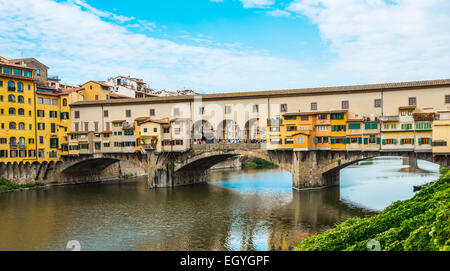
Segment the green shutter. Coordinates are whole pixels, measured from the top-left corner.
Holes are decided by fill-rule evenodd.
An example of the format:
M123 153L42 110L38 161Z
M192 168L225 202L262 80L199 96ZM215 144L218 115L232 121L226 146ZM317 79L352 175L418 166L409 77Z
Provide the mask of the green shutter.
M381 138L378 137L376 140L377 144L380 144Z
M362 138L360 136L358 139L358 144L362 144Z
M412 139L412 144L414 144L414 139Z
M382 139L382 144L385 145L386 145L386 139Z
M420 137L418 140L418 144L421 145L422 145L422 139Z
M335 144L335 138L331 138L331 144Z
M368 138L364 138L364 144L367 145L368 143Z
M394 139L394 145L397 145L397 139Z

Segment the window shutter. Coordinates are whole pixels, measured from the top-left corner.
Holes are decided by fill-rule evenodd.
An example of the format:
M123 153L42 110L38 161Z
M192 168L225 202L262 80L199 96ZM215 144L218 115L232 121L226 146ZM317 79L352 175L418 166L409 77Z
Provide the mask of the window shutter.
M368 143L368 138L364 138L364 144L367 145Z
M381 138L378 137L376 140L377 144L380 144Z
M386 145L386 139L383 139L382 142L383 145Z
M412 139L412 144L414 144L414 139Z
M362 144L362 138L360 136L358 139L358 144Z
M422 141L420 137L418 140L418 144L421 145L422 145Z
M394 139L394 144L397 145L397 139Z
M331 144L335 144L335 139L333 138L331 138Z

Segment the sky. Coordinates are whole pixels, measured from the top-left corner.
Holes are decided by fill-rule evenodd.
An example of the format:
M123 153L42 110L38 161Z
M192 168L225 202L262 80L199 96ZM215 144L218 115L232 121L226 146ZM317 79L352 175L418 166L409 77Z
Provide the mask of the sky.
M34 57L50 67L49 74L59 76L64 83L81 84L90 80L103 81L118 75L142 78L151 88L172 90L191 89L201 93L211 93L285 89L424 80L450 78L450 1L446 0L219 0L144 0L0 0L0 56L7 58Z

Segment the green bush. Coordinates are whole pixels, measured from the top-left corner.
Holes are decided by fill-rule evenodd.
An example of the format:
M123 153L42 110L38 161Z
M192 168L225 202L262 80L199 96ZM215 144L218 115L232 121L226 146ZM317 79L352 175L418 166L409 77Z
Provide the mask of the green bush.
M443 175L447 173L449 169L447 167L443 166L440 168L440 173Z
M243 165L243 168L250 169L271 169L278 168L278 165L275 164L260 158L255 158L252 162L248 162Z
M43 186L46 184L40 183L25 184L21 185L12 183L11 181L3 178L1 178L0 181L0 191L7 191L20 189L25 188L29 188L41 186Z
M421 190L410 200L395 202L377 215L367 218L351 218L337 226L337 227L322 234L312 236L301 241L295 250L320 250L331 251L354 250L368 250L367 245L370 240L374 239L380 242L381 250L398 251L412 250L417 251L441 250L450 251L450 173L446 172L435 184L427 186Z

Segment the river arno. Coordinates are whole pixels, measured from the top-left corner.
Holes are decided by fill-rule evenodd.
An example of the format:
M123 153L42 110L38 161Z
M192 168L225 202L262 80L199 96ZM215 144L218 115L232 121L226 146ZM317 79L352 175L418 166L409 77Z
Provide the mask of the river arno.
M290 174L279 170L245 171L228 170L211 172L209 184L164 189L148 190L144 179L98 184L68 186L0 194L0 250L65 250L68 240L79 240L82 250L273 250L288 249L294 246L298 240L311 234L321 232L350 217L371 215L389 205L393 201L413 197L412 186L429 182L437 178L438 166L421 160L416 164L401 158L378 158L349 167L341 171L341 187L317 190L292 191Z

